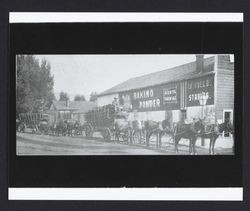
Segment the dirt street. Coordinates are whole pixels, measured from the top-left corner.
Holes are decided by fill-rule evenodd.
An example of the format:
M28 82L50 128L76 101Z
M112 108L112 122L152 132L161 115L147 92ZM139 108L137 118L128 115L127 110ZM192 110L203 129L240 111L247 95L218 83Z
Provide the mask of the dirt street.
M151 139L149 147L146 147L145 143L139 144L139 143L131 145L124 143L104 142L98 133L92 138L87 138L83 136L71 137L66 136L62 137L43 135L39 135L27 133L17 133L16 140L17 138L17 155L176 155L174 149L173 141L168 137L163 137L162 145L161 149L156 149L156 142L154 138ZM179 155L189 155L188 141L184 139L180 141L179 148ZM225 154L229 155L233 154L231 147L223 148L219 146L216 149L217 154ZM200 147L198 144L197 149L198 155L207 155L208 151L207 147Z

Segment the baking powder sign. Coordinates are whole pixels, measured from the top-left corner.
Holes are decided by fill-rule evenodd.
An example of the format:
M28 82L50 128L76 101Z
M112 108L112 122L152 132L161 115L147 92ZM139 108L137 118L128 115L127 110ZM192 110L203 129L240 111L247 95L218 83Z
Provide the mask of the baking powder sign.
M152 109L159 108L161 107L161 103L160 99L155 96L155 94L154 89L144 89L146 90L134 91L133 94L133 99L134 101L138 101L138 109L142 110L145 109Z

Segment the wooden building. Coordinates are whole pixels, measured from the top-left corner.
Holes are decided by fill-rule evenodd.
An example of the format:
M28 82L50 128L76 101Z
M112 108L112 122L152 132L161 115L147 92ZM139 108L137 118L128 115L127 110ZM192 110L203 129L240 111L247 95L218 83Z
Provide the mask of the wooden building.
M167 117L172 119L173 123L181 120L190 121L194 118L200 117L211 123L218 122L223 122L225 118L233 119L234 101L234 64L233 55L215 55L204 58L204 55L196 55L196 60L192 62L172 68L157 72L130 79L103 92L98 95L97 105L101 106L112 103L114 97L119 98L119 103L127 110L137 114L140 120L144 121L148 120L161 121Z
M96 108L96 103L92 102L82 101L58 101L54 100L50 108L47 113L50 115L51 121L56 122L61 121L59 120L73 119L77 120L81 123L84 123L85 119L85 113L94 108L95 106Z

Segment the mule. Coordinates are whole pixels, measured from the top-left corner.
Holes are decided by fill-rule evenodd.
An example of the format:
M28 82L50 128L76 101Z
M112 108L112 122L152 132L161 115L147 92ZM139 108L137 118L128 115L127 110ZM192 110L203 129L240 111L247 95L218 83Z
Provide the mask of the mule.
M177 155L179 153L178 146L179 141L183 138L189 140L189 154L192 155L196 155L196 148L195 148L197 137L201 132L204 126L201 120L200 119L197 121L192 122L194 123L188 124L180 122L177 123L174 129L173 136L175 147L175 151Z
M233 131L232 127L234 126L228 124L230 123L226 121L224 123L218 124L211 124L207 125L203 124L203 128L201 133L200 136L202 138L208 138L210 140L209 147L209 153L210 155L214 155L216 154L214 149L216 141L220 135L224 132L228 132Z
M157 136L156 137L156 146L158 149L159 145L159 134L161 130L160 126L160 122L157 122L152 120L148 120L144 122L144 127L146 134L146 145L149 146L150 137L153 135Z
M130 140L133 142L139 142L140 145L143 138L144 131L143 129L143 125L141 121L137 120L133 120L130 124L131 124L132 139Z
M144 123L144 128L146 132L146 143L148 147L149 145L149 141L151 136L154 135L156 136L156 148L161 148L162 142L162 137L165 135L170 135L172 139L173 135L173 127L170 122L166 119L160 122L156 122L156 121L149 120Z
M173 139L174 131L173 127L174 129L174 127L172 123L167 119L163 120L160 124L159 139L159 145L161 148L162 142L162 137L165 135L167 135L171 137L171 139Z
M82 135L82 133L84 129L83 125L81 125L79 121L76 121L74 125L74 135Z

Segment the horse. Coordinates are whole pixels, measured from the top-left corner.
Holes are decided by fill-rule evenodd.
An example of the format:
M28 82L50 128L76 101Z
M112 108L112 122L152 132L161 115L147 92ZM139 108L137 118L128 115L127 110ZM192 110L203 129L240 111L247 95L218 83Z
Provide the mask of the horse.
M141 143L141 141L143 137L143 126L141 121L137 120L133 120L130 124L131 124L132 136L132 140L131 138L132 143L134 140L134 142L138 141L140 145Z
M174 131L173 127L174 129L174 127L172 123L167 119L166 119L161 122L160 123L159 139L159 144L161 148L162 142L162 138L164 135L168 135L169 136L173 139Z
M218 138L222 133L223 132L228 132L232 134L234 138L234 130L233 126L230 122L226 120L226 121L220 124L212 124L206 125L204 124L202 131L199 137L206 138L210 139L209 148L209 153L210 155L214 155L216 154L214 149L215 143Z
M191 155L195 155L196 153L195 145L196 143L197 137L200 133L204 126L201 119L199 119L190 124L187 124L182 122L178 122L174 128L173 136L175 147L175 151L177 155L178 153L178 144L179 142L182 138L189 139L189 152Z
M161 148L162 143L162 139L163 135L171 135L169 136L173 137L173 127L168 119L165 119L165 120L157 122L155 121L149 120L144 123L144 128L146 132L146 143L148 147L149 145L149 141L151 136L154 135L156 136L156 146L157 148Z
M146 132L146 145L149 146L149 141L151 136L154 135L155 135L157 139L156 142L157 149L159 146L159 134L161 130L160 126L160 122L157 122L152 120L148 120L144 122L144 128Z
M72 136L75 135L76 127L77 123L76 125L77 121L73 119L70 119L65 121L67 125L67 134L68 136Z
M82 135L83 129L84 131L83 125L81 125L79 121L76 121L74 125L74 135Z

